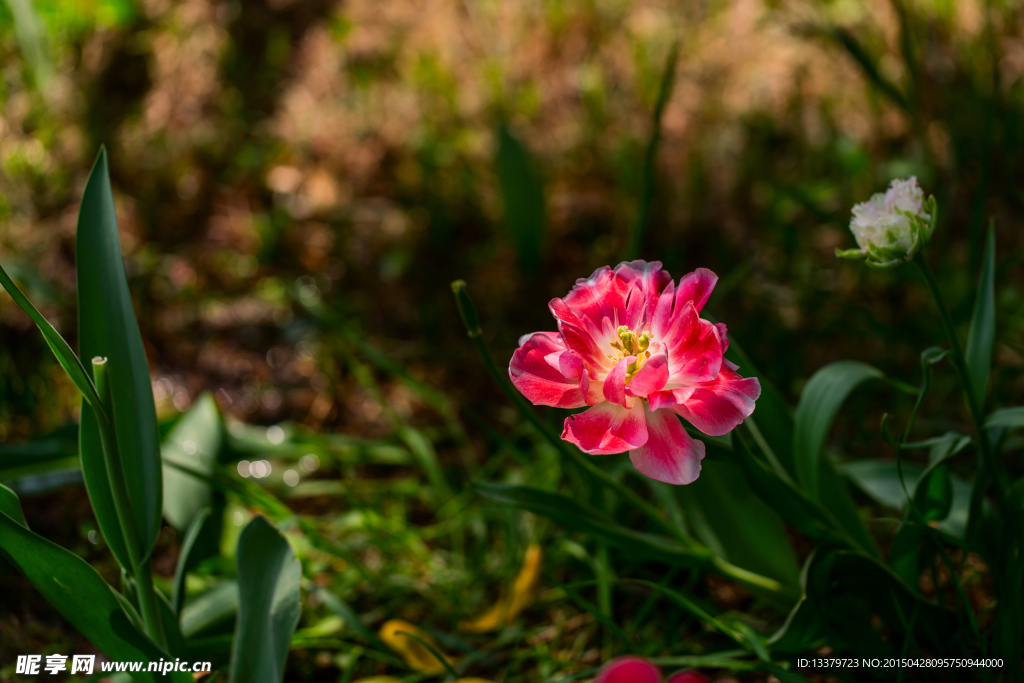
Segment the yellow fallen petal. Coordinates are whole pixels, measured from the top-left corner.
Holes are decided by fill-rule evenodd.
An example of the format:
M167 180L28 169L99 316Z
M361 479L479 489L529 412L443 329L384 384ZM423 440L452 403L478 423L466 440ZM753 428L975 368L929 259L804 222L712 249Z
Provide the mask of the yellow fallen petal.
M386 622L379 631L380 638L390 647L402 657L411 668L422 673L435 674L445 672L445 667L438 659L423 643L425 642L451 665L455 662L453 658L442 652L433 638L428 634L417 627L405 621L396 619ZM404 634L413 634L414 638Z
M480 633L496 630L509 623L524 609L529 605L540 579L540 571L543 553L539 544L531 544L527 549L522 567L507 595L501 597L491 608L475 619L461 623L460 628L468 632Z

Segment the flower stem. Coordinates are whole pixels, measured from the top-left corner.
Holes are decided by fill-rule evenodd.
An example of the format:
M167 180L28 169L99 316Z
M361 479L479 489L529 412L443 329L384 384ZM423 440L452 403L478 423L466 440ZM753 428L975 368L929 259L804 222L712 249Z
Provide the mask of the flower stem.
M959 378L977 434L980 451L988 469L996 476L996 490L997 502L1002 508L1004 497L1004 492L1001 481L997 474L1001 472L997 465L986 430L984 428L984 418L979 398L975 394L966 364L965 357L948 310L933 272L920 251L912 259L930 291L939 313L943 328L951 348L950 356Z
M113 427L113 409L106 358L93 358L92 363L95 385L106 416L97 413L103 456L116 512L129 559L131 573L135 581L141 614L147 634L162 647L166 647L166 640L154 590L149 560L139 556L139 537L130 503L128 489Z

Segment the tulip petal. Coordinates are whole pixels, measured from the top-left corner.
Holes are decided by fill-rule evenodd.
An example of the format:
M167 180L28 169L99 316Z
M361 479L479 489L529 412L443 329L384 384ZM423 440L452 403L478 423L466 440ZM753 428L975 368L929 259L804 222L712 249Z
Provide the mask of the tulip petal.
M663 388L667 382L669 375L669 366L667 352L663 351L651 356L634 376L626 389L626 393L631 396L646 396Z
M710 382L692 385L690 395L680 402L652 401L652 407L666 407L682 417L703 433L715 436L721 436L731 431L755 410L755 400L759 397L761 389L757 378L744 378L728 367L723 366L717 378Z
M647 442L648 434L644 414L643 401L637 401L631 410L607 401L599 404L582 413L570 415L565 421L561 438L575 444L582 450L590 454L615 454L638 448Z
M658 667L648 660L634 656L623 656L610 661L601 669L593 680L593 683L660 683L661 675Z
M629 356L620 360L614 367L605 379L603 385L603 394L606 400L619 405L625 408L631 408L632 401L628 401L625 382L627 366L636 361L636 356Z
M692 302L688 302L671 321L667 329L653 329L656 338L664 345L669 357L669 388L674 388L685 383L712 381L717 375L722 364L722 343L719 337L719 331L711 322L699 318L696 308Z
M675 298L682 303L692 301L696 310L700 312L710 296L718 280L718 276L710 270L705 268L699 268L680 279Z
M649 262L638 260L620 263L614 270L618 277L628 282L636 283L643 293L646 306L646 317L644 322L649 322L654 313L660 295L663 291L672 281L671 275L666 271L662 269L662 263L657 261Z
M568 350L562 338L556 332L537 332L520 339L521 346L515 352L509 365L509 376L514 386L529 400L536 405L543 405L564 408L580 407L587 404L580 386L583 363L578 356Z
M705 445L691 438L676 416L668 410L648 411L645 404L644 408L648 434L647 442L641 447L630 452L630 459L638 471L653 479L671 484L690 484L698 478L701 468L700 462L705 455Z

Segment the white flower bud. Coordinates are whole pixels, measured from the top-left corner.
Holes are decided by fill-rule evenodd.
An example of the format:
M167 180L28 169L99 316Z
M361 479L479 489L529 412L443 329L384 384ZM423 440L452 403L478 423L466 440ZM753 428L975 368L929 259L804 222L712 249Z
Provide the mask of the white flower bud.
M902 261L911 259L928 241L934 228L935 212L934 197L925 202L924 194L915 177L904 180L894 180L885 193L876 193L870 200L853 206L850 228L860 248L843 251L837 251L837 255L846 258L866 258L870 265L883 267L895 265Z

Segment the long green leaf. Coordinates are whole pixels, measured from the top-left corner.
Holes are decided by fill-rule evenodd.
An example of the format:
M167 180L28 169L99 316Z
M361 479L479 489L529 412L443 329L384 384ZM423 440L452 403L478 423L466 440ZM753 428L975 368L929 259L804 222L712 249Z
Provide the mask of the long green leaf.
M301 567L284 537L263 516L257 516L246 527L239 539L237 557L238 566L239 608L230 666L230 682L235 683L278 683L282 680L291 638L301 613L300 591Z
M216 542L219 537L219 531L216 527L216 523L220 521L220 516L214 516L212 508L208 507L201 510L195 515L182 543L175 574L172 592L171 607L176 621L181 612L185 599L185 582L187 573L193 569L204 560L216 554L217 546Z
M528 272L535 272L539 267L545 227L545 209L542 182L536 172L528 151L504 123L498 129L498 149L496 157L497 172L504 206L505 221L517 247L521 267Z
M157 422L148 365L126 278L105 149L101 150L85 188L78 220L76 252L80 352L83 358L107 357L113 406L113 420L132 512L139 537L138 557L147 558L160 530L162 492ZM85 483L101 530L108 544L123 567L131 566L126 546L120 530L104 463L98 424L93 409L85 402L81 409L80 445Z
M994 228L990 225L981 274L978 284L965 353L965 361L973 392L979 406L983 406L987 389L995 335L995 296L994 287L995 265L995 237Z
M170 657L134 626L111 588L91 566L75 554L30 531L9 514L10 494L2 494L3 503L0 509L0 548L50 604L56 609L86 638L113 661L154 661ZM168 680L159 674L144 671L136 675L136 680L157 682ZM171 672L169 680L186 683L192 680L191 674Z
M495 483L476 482L473 487L487 499L520 508L549 518L567 528L588 533L635 557L645 557L671 563L692 565L708 559L710 552L684 546L673 539L633 530L604 519L598 514L583 510L578 502L564 496L529 487Z
M223 423L215 400L209 392L202 394L170 432L161 447L162 458L166 462L170 461L188 466L198 471L211 475L218 462L224 438ZM213 504L213 491L206 482L165 464L163 468L163 513L168 522L180 532L186 531L199 511Z
M676 488L686 510L686 515L698 538L731 563L779 581L794 588L799 584L799 567L781 518L773 509L752 491L739 466L723 458L713 459L708 458L703 461L701 475L692 485Z
M1012 429L1024 427L1024 407L1011 407L998 409L992 412L987 418L984 425L985 429L1000 428Z
M801 396L794 418L793 450L797 479L803 489L812 500L820 501L819 478L822 450L833 422L842 404L853 390L866 380L883 377L882 372L868 365L854 361L839 361L826 366L815 373L807 383Z
M4 269L0 265L0 283L12 297L17 304L36 324L52 352L79 390L84 398L96 411L103 413L101 403L90 375L85 369L81 361L63 338L20 290Z

